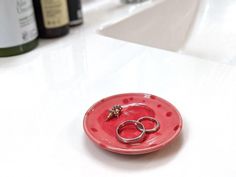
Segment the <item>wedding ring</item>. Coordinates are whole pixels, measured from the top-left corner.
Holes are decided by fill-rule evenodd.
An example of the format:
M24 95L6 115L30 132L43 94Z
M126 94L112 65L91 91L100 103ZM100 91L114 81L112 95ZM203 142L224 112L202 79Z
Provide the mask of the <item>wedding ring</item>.
M128 144L137 143L143 141L144 135L145 137L145 132L146 132L145 128L143 124L137 121L133 120L128 120L124 122L119 125L116 129L116 134L117 138L120 142ZM136 125L134 126L138 129L137 130L141 132L139 135L133 138L128 138L122 137L120 133L121 133L122 129L126 126L128 125Z
M147 120L151 121L155 123L155 126L153 128L149 129L145 129L145 132L148 133L156 132L160 127L160 124L158 120L152 117L148 116L144 116L142 117L137 120L137 121L141 123L142 121ZM137 126L138 130L139 128L141 132L142 130L141 126Z

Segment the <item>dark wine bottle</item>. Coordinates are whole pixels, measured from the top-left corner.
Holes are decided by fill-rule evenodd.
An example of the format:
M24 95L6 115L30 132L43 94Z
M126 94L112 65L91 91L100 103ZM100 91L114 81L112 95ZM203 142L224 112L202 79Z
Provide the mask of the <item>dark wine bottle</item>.
M83 23L83 17L82 12L81 1L79 0L69 0L67 1L68 3L69 16L70 22L70 26L75 26L79 25Z
M43 38L53 38L62 36L66 35L69 31L69 20L68 11L67 0L33 0L34 7L36 15L37 24L39 32L39 36Z
M38 42L38 34L37 29L32 2L32 0L10 0L12 1L4 0L0 0L0 26L1 24L0 31L0 57L4 57L9 56L16 55L24 53L33 49L37 46Z

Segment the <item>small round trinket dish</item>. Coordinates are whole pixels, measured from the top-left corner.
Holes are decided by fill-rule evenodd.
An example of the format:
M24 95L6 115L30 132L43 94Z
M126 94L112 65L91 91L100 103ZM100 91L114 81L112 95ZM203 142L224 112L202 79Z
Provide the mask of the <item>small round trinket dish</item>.
M159 150L175 139L182 129L182 119L180 114L176 108L172 104L165 100L154 95L143 93L128 93L111 96L103 99L97 102L89 108L85 115L83 124L85 132L90 139L101 148L115 153L132 155L150 153Z

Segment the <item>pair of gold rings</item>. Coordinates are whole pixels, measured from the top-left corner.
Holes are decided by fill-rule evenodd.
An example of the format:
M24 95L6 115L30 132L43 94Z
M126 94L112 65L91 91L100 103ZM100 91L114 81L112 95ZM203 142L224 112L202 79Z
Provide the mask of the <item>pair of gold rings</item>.
M116 131L116 136L119 141L123 143L129 144L138 143L143 141L146 134L147 133L153 133L159 130L160 126L160 125L159 121L155 118L148 116L144 116L136 120L128 120L123 122L117 126ZM126 138L121 135L121 133L126 126L130 126L128 125L133 125L135 126L137 130L141 132L138 136L131 138ZM149 129L145 128L145 127L142 123L142 121L146 121L144 120L153 122L155 124L153 128Z

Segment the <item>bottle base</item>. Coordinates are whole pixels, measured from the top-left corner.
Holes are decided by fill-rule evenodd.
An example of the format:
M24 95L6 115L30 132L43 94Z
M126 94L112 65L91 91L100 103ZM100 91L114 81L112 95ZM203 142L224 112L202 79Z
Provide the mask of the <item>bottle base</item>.
M69 32L69 23L68 25L57 28L45 29L47 28L43 29L39 28L39 37L42 38L56 38L64 36L68 34Z
M148 0L121 0L121 2L126 4L133 3L140 3Z
M12 47L6 48L0 48L0 57L8 57L16 55L19 55L30 51L37 47L38 43L38 39L34 39L34 40L25 44Z
M72 21L71 20L69 24L71 28L72 27L78 26L83 24L83 19L82 18L77 20Z

